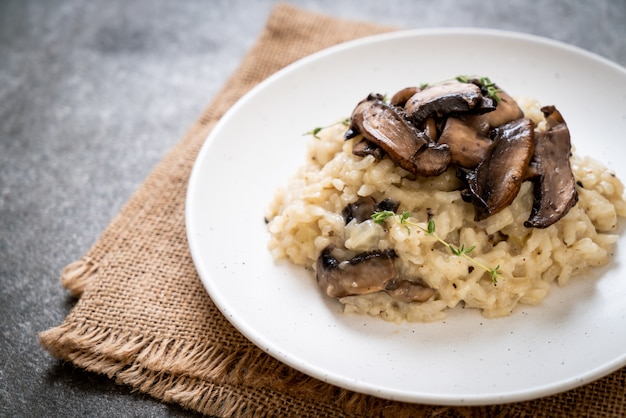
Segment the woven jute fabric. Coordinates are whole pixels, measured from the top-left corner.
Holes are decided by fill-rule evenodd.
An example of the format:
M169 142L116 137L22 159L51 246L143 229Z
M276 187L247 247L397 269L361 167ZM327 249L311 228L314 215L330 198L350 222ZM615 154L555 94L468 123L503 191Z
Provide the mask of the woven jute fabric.
M189 174L200 147L220 117L243 95L262 80L293 61L340 42L392 30L378 25L337 19L282 4L275 6L260 37L237 70L187 134L161 161L84 257L66 268L62 274L62 284L79 300L63 323L40 334L40 342L51 354L84 369L109 376L117 382L161 400L212 416L315 416L404 417L431 416L443 417L526 416L538 417L573 416L626 416L626 370L622 369L602 379L564 393L528 402L472 407L453 407L399 403L348 391L317 380L292 369L261 351L234 329L215 306L201 284L190 255L185 233L184 206Z

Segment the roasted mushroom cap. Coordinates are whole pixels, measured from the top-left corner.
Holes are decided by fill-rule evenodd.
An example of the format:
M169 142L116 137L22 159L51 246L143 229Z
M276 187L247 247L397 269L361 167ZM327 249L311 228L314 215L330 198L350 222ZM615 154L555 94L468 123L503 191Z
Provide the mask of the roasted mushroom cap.
M450 150L451 162L465 168L471 169L477 166L480 162L484 160L487 150L492 142L490 138L484 135L470 125L458 118L452 117L447 118L442 132L438 139L438 143L448 145Z
M400 90L393 95L390 100L390 104L394 106L404 107L407 101L415 94L421 90L417 87L412 86L410 87L406 87Z
M484 159L486 151L492 141L489 138L491 131L495 128L523 117L523 112L514 99L503 90L498 90L498 101L493 111L481 112L477 111L478 106L469 114L460 114L455 117L448 117L437 143L444 143L450 145L451 162L465 168L473 168Z
M385 97L381 94L375 93L370 93L367 97L359 102L353 111L350 120L350 125L347 131L345 132L344 137L347 140L355 137L362 133L362 127L364 112L364 106L369 106L368 102L383 102Z
M475 170L468 172L467 181L469 189L469 197L475 208L475 220L480 221L500 211L511 204L519 192L523 181L525 172L533 155L535 143L534 132L534 123L529 119L522 118L516 121L510 122L494 130L494 142L489 148L484 160L479 164Z
M538 176L534 180L534 194L535 198L530 217L525 223L526 227L545 228L553 224L566 215L569 211L578 201L578 195L574 178L569 160L571 147L569 130L560 112L553 106L542 107L546 120L547 131L536 133L536 142L533 160L533 167L538 171Z
M386 103L382 100L380 95L369 95L366 99L360 102L353 112L350 127L345 136L347 138L354 137L356 133L361 133L371 146L358 145L357 150L357 155L376 148L382 149L397 165L414 174L426 176L438 175L445 171L450 160L448 146L435 146L431 144L428 137L411 126L397 108ZM436 159L429 159L420 155L425 151L427 156L432 155Z
M448 167L451 161L450 147L446 144L437 144L430 142L413 157L413 162L415 166L415 171L412 173L424 176L437 176L443 173Z
M379 99L378 95L372 95L358 104L353 113L349 132L360 132L365 139L384 150L396 164L409 171L416 171L412 161L413 157L420 149L426 145L427 140L409 125L396 109Z
M406 103L404 107L405 111L410 118L418 125L431 116L441 117L453 113L462 112L466 112L472 109L481 102L482 95L479 87L471 83L463 83L455 81L445 83L437 84L424 88L413 95Z
M393 250L385 251L373 251L361 254L349 260L339 261L332 253L333 247L327 247L321 252L316 265L318 284L327 296L338 298L353 295L365 294L379 291L384 289L384 283L397 278L397 274L393 259L397 256Z
M498 98L497 105L493 111L481 114L458 115L465 123L473 128L479 133L488 137L490 131L494 128L504 124L524 117L523 111L512 97L505 90L498 90L497 94Z
M383 291L387 292L395 299L407 302L422 302L434 295L434 290L415 282L398 279L394 261L397 256L393 250L373 251L362 253L349 260L340 261L332 255L333 246L329 246L323 250L318 259L316 265L318 286L328 297L340 298L348 296L368 294Z

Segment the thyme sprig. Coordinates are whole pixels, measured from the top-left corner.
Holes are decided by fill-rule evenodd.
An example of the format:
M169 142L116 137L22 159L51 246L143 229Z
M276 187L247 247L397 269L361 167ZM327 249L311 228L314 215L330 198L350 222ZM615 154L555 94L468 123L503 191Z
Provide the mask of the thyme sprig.
M304 133L303 135L311 135L315 138L317 139L321 139L318 135L321 130L337 125L341 124L347 127L350 125L350 118L345 118L341 120L330 124L325 126L317 127L316 127L309 131Z
M399 215L392 211L387 210L376 212L371 216L372 220L381 225L387 218L397 217L398 221L406 228L409 234L411 233L410 227L414 227L424 232L427 236L431 236L448 249L453 255L461 257L465 259L489 273L493 284L497 284L497 280L501 273L499 264L493 268L488 266L469 255L476 247L472 246L466 248L463 243L459 248L452 245L435 233L436 225L434 220L430 219L427 224L426 228L409 220L410 212L406 211Z
M489 77L480 77L477 79L482 89L483 89L487 92L487 96L498 102L502 99L497 95L503 90L498 89L495 83L491 81ZM471 83L474 79L470 77L464 75L460 75L456 77L457 81L464 83Z

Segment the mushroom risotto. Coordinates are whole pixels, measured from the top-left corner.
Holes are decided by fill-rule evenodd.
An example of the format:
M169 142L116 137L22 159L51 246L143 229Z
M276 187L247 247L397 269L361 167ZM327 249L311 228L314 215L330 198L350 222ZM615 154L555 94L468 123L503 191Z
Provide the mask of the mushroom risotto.
M572 276L609 262L617 238L618 218L626 216L623 184L600 163L572 152L567 122L555 106L541 106L533 99L513 98L487 78L458 77L450 81L402 89L389 99L373 93L357 104L348 120L313 131L306 162L285 188L278 190L266 216L270 233L269 247L275 258L285 258L312 271L322 293L343 303L345 312L375 315L391 321L432 321L444 319L448 309L457 307L479 308L485 317L509 316L517 304L537 305L544 299L553 283L564 286Z

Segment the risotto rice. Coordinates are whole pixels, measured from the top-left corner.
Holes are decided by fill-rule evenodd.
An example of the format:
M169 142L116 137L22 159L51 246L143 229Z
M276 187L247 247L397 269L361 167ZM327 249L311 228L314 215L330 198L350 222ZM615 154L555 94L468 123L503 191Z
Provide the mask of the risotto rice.
M396 265L401 277L417 277L437 292L426 302L401 302L382 292L339 298L346 313L370 314L391 321L437 321L445 318L447 310L456 307L477 308L488 318L510 315L518 304L537 305L544 299L554 284L566 285L572 277L593 267L604 265L610 260L617 235L618 218L626 216L626 205L623 186L613 173L597 161L573 153L570 161L579 191L578 203L561 220L545 229L524 227L533 203L533 185L527 180L512 204L500 212L480 222L475 222L472 204L463 201L454 168L436 177L414 177L387 158L378 160L371 156L359 157L352 154L353 140L344 141L345 126L339 123L321 130L310 141L306 162L284 188L277 191L266 215L270 235L269 248L276 259L285 258L314 272L320 252L332 243L341 247L347 256L374 249L393 249L397 255ZM399 213L409 211L411 221L426 229L429 217L436 222L437 235L456 245L473 245L472 258L486 266L498 266L500 273L496 284L484 269L476 268L470 260L454 255L432 236L417 228L408 228L396 218L387 219L383 225L370 220L345 224L342 211L346 205L366 195L379 200L390 198L400 203ZM517 98L526 117L532 119L540 130L544 120L538 103L531 99Z

